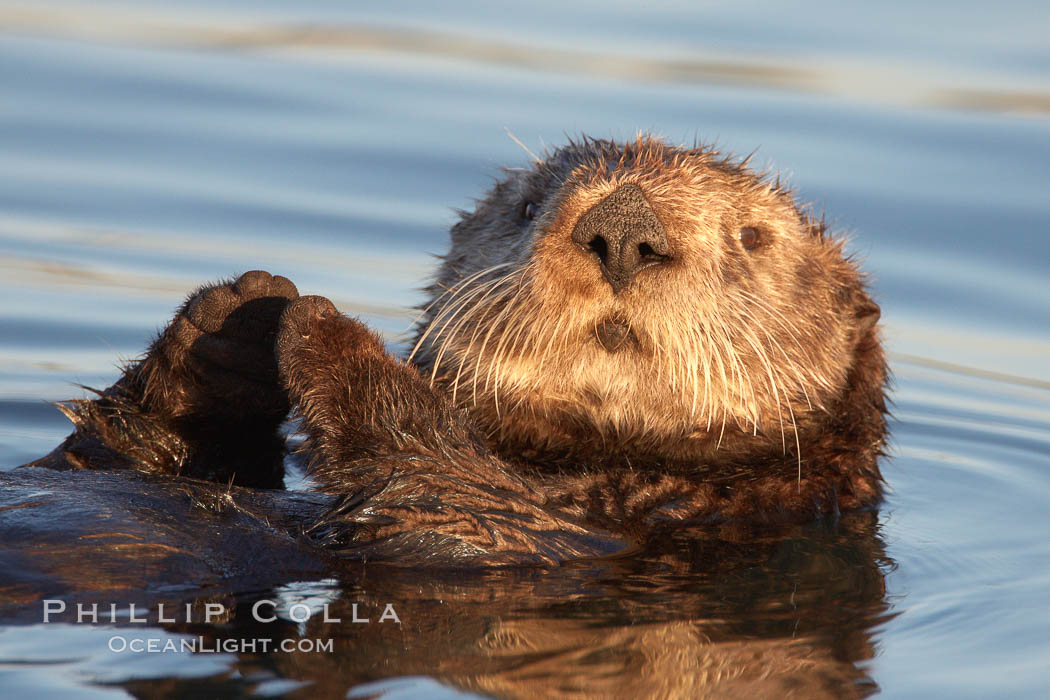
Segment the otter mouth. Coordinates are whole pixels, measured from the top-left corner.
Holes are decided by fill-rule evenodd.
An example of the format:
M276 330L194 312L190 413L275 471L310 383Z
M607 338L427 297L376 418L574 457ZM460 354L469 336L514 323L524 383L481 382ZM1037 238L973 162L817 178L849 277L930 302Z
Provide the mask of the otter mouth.
M614 353L637 344L637 339L629 325L621 319L615 318L609 318L596 325L595 332L597 341L608 353Z

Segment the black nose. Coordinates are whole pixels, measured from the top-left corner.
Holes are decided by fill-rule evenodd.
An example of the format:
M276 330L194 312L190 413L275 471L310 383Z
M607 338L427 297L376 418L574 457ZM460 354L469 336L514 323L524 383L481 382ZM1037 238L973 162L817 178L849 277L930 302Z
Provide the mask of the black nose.
M670 250L663 227L653 212L637 184L624 184L584 214L577 223L572 234L572 241L597 257L603 275L616 294L627 287L636 274L644 268L664 263L670 260Z

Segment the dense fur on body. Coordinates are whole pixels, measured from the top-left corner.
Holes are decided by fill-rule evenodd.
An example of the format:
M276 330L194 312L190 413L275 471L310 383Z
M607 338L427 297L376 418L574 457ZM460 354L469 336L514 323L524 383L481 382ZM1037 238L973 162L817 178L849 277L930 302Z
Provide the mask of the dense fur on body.
M885 364L875 324L879 315L854 264L842 256L841 245L797 208L789 193L706 149L679 149L645 138L626 145L588 139L556 151L530 169L514 170L452 230L452 244L419 329L413 366L388 356L375 335L319 297L300 297L289 281L260 272L202 290L189 300L147 355L97 400L70 409L78 431L38 466L132 469L270 487L279 475L281 449L276 429L289 403L302 415L309 475L335 502L305 529L313 542L349 555L410 563L546 564L615 550L623 536L642 541L670 525L782 522L875 505L881 492L876 460L883 445ZM621 226L632 235L607 250L598 238Z
M334 547L370 557L404 561L429 560L479 561L486 564L521 563L549 564L577 557L613 551L619 544L546 510L543 495L486 449L474 435L467 416L429 386L412 367L387 355L378 337L358 322L340 315L324 297L303 297L291 304L284 315L277 345L280 373L299 409L307 437L308 469L322 490L343 496L336 506L311 529L314 538Z

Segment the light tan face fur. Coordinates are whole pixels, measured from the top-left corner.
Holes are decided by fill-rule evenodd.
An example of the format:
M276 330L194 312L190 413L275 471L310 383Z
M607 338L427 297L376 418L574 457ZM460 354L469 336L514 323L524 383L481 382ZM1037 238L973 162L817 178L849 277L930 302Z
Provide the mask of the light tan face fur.
M842 390L852 361L857 300L863 297L856 267L841 255L840 245L800 213L789 193L706 149L675 149L655 140L642 138L626 144L589 140L560 149L530 169L513 170L452 229L452 243L420 326L414 361L473 415L495 443L529 451L571 451L584 442L588 449L687 460L708 457L717 449L747 451L750 445L795 442L794 426L811 422ZM636 183L665 232L670 251L669 262L642 270L617 294L603 277L595 255L570 238L578 219L625 183ZM612 353L598 341L597 327L611 318L631 328L629 341ZM761 237L756 249L746 250L739 239L742 227L754 227Z

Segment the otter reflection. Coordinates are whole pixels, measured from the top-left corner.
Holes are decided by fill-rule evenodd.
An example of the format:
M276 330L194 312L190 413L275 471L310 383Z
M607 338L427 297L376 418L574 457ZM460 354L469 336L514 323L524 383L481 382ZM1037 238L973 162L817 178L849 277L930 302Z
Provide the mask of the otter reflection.
M246 687L273 677L305 682L291 697L340 697L356 687L384 679L423 675L464 690L499 697L787 697L864 697L878 690L866 667L874 654L873 628L888 617L883 574L892 566L878 535L875 515L854 514L835 524L814 524L771 533L693 532L650 545L644 553L623 559L575 564L548 573L521 569L465 574L368 566L345 572L330 589L329 613L343 623L326 625L318 613L302 625L289 621L261 624L251 612L256 602L280 594L270 591L232 601L230 618L222 627L180 624L168 628L216 642L227 639L331 639L334 652L239 654L232 666ZM172 693L209 687L209 681L169 680ZM132 694L156 695L156 680L125 683ZM394 603L402 624L376 623L385 603ZM360 618L371 612L371 624L352 623L355 603ZM383 683L365 686L382 696ZM210 681L228 685L229 678Z

